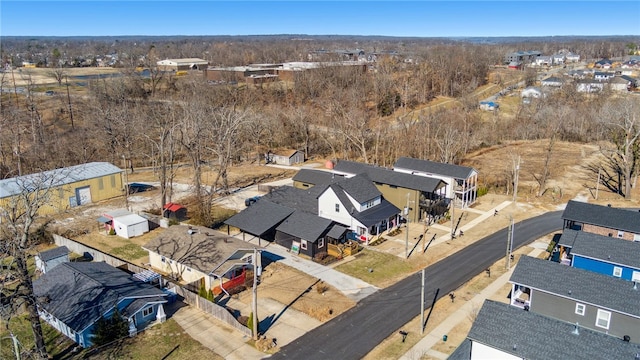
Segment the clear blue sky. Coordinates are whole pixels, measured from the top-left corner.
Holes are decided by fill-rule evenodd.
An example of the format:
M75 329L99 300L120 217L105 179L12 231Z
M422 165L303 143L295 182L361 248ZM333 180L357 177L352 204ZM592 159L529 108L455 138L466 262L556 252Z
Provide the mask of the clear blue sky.
M406 1L209 1L34 1L24 0L18 1L0 0L0 34L6 36L110 36L133 35L255 35L272 34L416 36L421 37L464 36L540 36L563 35L640 35L640 1Z

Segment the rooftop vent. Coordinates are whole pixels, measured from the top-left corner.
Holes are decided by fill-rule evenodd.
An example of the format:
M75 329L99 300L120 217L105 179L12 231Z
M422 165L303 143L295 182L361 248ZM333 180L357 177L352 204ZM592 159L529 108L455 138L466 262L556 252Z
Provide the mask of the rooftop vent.
M576 322L574 329L572 332L573 335L579 335L579 324L580 323Z
M630 342L630 336L628 335L624 335L623 337L623 341L628 342Z

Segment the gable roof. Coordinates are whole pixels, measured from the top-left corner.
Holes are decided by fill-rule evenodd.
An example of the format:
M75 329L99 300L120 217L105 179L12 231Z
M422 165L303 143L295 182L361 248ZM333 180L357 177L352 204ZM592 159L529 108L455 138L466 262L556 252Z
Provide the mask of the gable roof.
M314 243L321 237L331 230L333 222L332 220L323 218L321 217L300 211L296 211L281 223L276 229L277 230L292 236L306 240Z
M134 279L128 274L103 262L67 262L59 265L49 271L33 282L34 294L38 297L46 297L48 301L40 303L41 307L75 331L79 333L95 322L98 318L112 309L114 305L126 298L144 298L155 299L166 296L162 291L149 284Z
M394 165L394 169L397 168L412 170L439 175L449 176L458 179L465 179L472 175L476 170L470 167L436 162L405 157L400 157Z
M339 239L342 235L349 230L347 227L338 224L334 224L326 235L330 237L335 239Z
M66 256L70 253L69 249L65 246L60 246L62 247L57 247L49 250L38 253L38 257L43 261L48 261L59 257Z
M375 186L366 174L360 174L350 177L329 185L340 199L340 194L347 194L353 198L357 202L361 204L374 199L382 195L380 191ZM350 205L350 203L347 199L347 202L342 201L344 206Z
M246 242L229 237L224 234L209 228L197 226L175 225L177 226L171 226L144 245L145 249L152 251L186 266L196 269L204 273L208 274L215 270L229 258L238 251L244 249L253 249L252 245Z
M432 193L441 187L447 184L440 179L413 175L395 171L381 167L374 166L367 164L343 160L341 160L334 166L334 171L355 175L365 173L373 182L415 190Z
M292 213L294 212L294 209L280 205L262 198L261 199L239 213L224 221L224 223L238 228L245 232L258 236L260 236L276 226Z
M562 219L619 230L640 234L640 212L618 208L611 207L570 200L567 205L562 215Z
M621 313L625 313L631 316L640 318L640 296L638 290L634 290L631 282L617 278L540 259L524 256L519 261L509 281L513 283L526 286L544 292L605 308Z
M107 162L92 162L53 170L0 180L0 198L12 196L19 194L25 190L32 191L36 189L45 189L73 183L81 181L113 174L122 173L121 169Z
M263 196L259 202L266 200L271 202L288 208L292 210L298 210L313 214L318 214L318 203L317 198L320 193L325 190L327 186L317 185L308 189L300 189L290 186L282 186L274 189L269 193Z
M294 181L306 183L315 185L322 184L326 184L330 182L336 178L340 179L344 178L344 175L334 173L326 171L310 169L301 169L296 173L292 179Z
M640 242L635 242L581 231L577 231L571 253L574 256L581 256L604 261L608 263L612 263L629 267L640 269Z
M476 318L468 335L469 339L513 355L518 358L531 359L559 360L570 359L633 359L640 350L640 345L623 341L616 337L582 327L578 327L578 335L574 334L575 325L547 317L542 315L490 300L486 300Z

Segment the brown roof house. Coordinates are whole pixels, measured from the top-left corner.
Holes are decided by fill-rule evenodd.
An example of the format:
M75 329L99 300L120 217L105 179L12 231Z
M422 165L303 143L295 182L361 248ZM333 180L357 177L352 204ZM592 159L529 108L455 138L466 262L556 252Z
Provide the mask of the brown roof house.
M254 246L243 241L226 236L222 233L205 227L180 225L176 225L168 228L144 246L149 253L150 264L153 268L169 275L185 284L191 284L197 288L191 290L197 290L202 286L209 290L243 274L245 269L253 267ZM258 258L258 267L260 262Z

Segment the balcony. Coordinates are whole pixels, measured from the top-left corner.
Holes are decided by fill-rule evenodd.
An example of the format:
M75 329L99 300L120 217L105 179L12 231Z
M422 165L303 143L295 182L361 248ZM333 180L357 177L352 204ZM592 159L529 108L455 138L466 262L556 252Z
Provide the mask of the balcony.
M530 306L530 299L531 289L518 285L517 285L512 289L511 300L511 305L517 307L524 309L528 309Z

